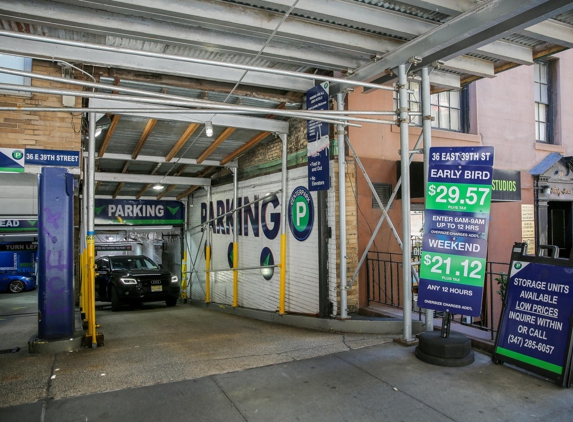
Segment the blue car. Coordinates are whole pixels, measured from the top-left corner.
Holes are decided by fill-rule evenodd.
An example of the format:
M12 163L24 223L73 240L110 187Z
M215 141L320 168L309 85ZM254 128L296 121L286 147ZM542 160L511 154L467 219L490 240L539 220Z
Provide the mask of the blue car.
M10 273L0 273L0 291L8 291L14 293L19 293L25 291L33 290L37 287L36 280L36 276L30 273L16 272L12 272Z

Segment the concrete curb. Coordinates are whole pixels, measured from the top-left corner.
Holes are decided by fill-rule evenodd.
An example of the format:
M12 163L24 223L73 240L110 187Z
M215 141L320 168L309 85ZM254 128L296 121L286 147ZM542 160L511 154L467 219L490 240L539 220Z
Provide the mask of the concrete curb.
M316 317L301 315L280 315L273 312L249 309L245 308L235 308L231 306L222 304L207 304L201 301L193 300L189 300L190 305L206 309L264 321L303 328L335 332L395 335L400 335L403 331L403 320L392 318L377 318L377 320L340 320L331 318L327 319L323 319ZM420 321L412 321L412 330L413 334L424 332L424 324Z

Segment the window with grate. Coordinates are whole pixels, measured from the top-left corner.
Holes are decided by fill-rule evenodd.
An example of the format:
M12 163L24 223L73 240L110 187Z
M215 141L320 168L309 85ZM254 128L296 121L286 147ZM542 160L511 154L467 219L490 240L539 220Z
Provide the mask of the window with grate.
M384 183L373 183L376 193L380 199L384 207L386 207L390 198L392 191L392 185ZM380 209L376 197L372 193L372 209Z
M432 123L432 127L455 131L462 131L461 117L460 96L460 91L446 91L431 95L431 114L433 118Z

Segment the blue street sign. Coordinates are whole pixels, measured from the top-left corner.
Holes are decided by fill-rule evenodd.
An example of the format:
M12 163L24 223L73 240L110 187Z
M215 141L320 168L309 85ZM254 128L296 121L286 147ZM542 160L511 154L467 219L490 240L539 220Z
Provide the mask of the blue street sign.
M67 167L79 167L79 151L58 150L36 149L26 148L25 155L25 164L28 165L50 166Z
M330 173L329 168L330 158L329 151L330 147L329 140L329 124L324 122L320 122L313 120L307 120L308 160L308 187L310 191L328 190L330 186ZM309 90L306 95L306 104L308 110L329 110L329 82L324 82Z

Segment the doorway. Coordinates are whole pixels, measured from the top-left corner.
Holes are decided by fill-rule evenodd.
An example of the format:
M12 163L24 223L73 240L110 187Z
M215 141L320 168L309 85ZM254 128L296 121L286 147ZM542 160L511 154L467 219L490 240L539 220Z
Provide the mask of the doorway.
M559 258L569 258L571 251L573 241L572 224L572 206L573 202L565 201L548 202L548 244L559 246Z

